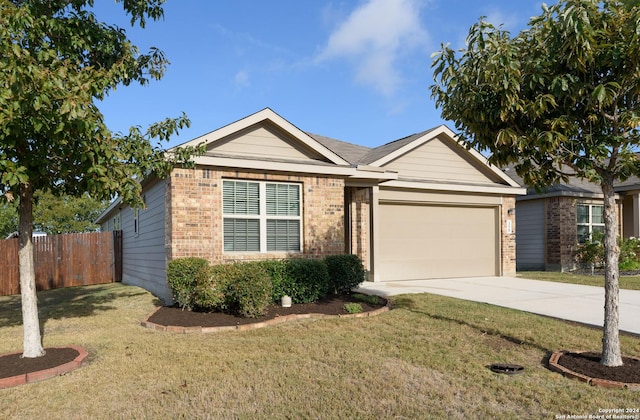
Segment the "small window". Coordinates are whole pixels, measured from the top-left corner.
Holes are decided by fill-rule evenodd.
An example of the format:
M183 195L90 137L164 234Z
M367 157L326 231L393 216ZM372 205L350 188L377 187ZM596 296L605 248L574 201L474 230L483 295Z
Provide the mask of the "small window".
M302 218L301 213L301 188L300 184L248 181L239 181L223 180L223 208L224 252L240 251L251 252L300 252L302 240L301 231Z
M133 211L133 217L134 231L134 235L137 236L139 235L139 210L140 209L136 208Z
M577 207L577 229L578 243L582 243L593 239L594 233L604 233L604 205L578 204Z

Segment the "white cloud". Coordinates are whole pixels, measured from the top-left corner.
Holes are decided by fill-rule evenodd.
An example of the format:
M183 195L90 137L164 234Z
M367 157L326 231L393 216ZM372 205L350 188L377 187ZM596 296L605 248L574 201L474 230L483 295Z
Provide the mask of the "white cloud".
M394 94L402 81L401 71L398 67L398 59L405 54L426 45L428 36L420 21L420 10L424 2L420 0L368 0L353 11L335 30L330 36L325 47L315 58L316 63L342 58L347 58L355 65L356 81L372 87L382 94L389 96Z
M235 74L234 79L234 83L236 87L242 88L250 86L250 82L249 73L247 70L240 70Z

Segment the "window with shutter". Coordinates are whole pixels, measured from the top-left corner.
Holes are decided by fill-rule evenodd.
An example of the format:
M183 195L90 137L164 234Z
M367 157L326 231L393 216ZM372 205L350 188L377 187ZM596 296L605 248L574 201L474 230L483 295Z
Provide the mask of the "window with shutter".
M301 188L300 184L286 183L223 180L223 218L224 252L231 252L243 251L248 252L299 252L302 246L301 227L302 222L301 211Z

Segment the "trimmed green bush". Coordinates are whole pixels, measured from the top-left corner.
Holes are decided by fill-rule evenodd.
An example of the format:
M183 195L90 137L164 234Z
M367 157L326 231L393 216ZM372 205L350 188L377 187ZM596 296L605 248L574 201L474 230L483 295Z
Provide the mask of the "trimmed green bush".
M294 303L310 303L318 300L326 296L329 290L329 276L326 264L322 260L302 259L292 259L287 261L287 272L288 276L293 282L291 289L287 291L289 295Z
M640 240L634 237L630 237L625 239L621 241L620 245L619 268L622 270L636 270L640 268Z
M210 311L219 310L224 303L225 295L225 290L228 280L228 276L221 275L220 273L225 267L217 265L208 267L203 271L201 276L198 276L196 286L194 300L193 298L194 307L202 311Z
M291 297L296 288L296 284L293 278L289 274L287 268L288 260L266 260L259 263L271 278L273 286L272 291L272 303L279 303L282 297L286 295Z
M225 288L225 309L244 317L254 318L259 317L264 315L271 301L272 291L273 287L271 278L262 264L253 262L254 263L237 263L232 265L229 269L229 273L231 277Z
M204 258L188 257L171 260L168 264L167 269L167 280L172 290L174 299L181 308L190 310L194 308L195 306L197 284L207 277L208 262Z
M329 274L329 291L335 293L347 293L361 284L365 279L365 271L361 260L357 255L347 254L341 255L331 255L324 258Z

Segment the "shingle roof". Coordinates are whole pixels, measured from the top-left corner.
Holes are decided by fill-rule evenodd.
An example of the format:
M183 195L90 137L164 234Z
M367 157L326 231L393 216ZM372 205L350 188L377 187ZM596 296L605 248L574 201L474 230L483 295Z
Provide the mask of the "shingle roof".
M382 145L375 148L371 148L334 139L320 135L311 133L306 133L310 136L333 152L354 165L361 164L366 165L376 161L410 143L434 130L434 128L405 137Z
M528 187L528 195L543 194L603 194L600 186L594 183L575 177L571 177L567 183L553 185L542 190L542 192L537 192L532 188ZM640 178L634 176L623 182L615 182L614 187L615 191L622 191L630 188L637 189L640 184ZM505 169L504 170L506 174L523 187L527 187L523 180L516 172L512 166Z
M307 134L334 153L354 165L358 164L361 157L368 153L371 149L368 147L354 144L307 132Z

